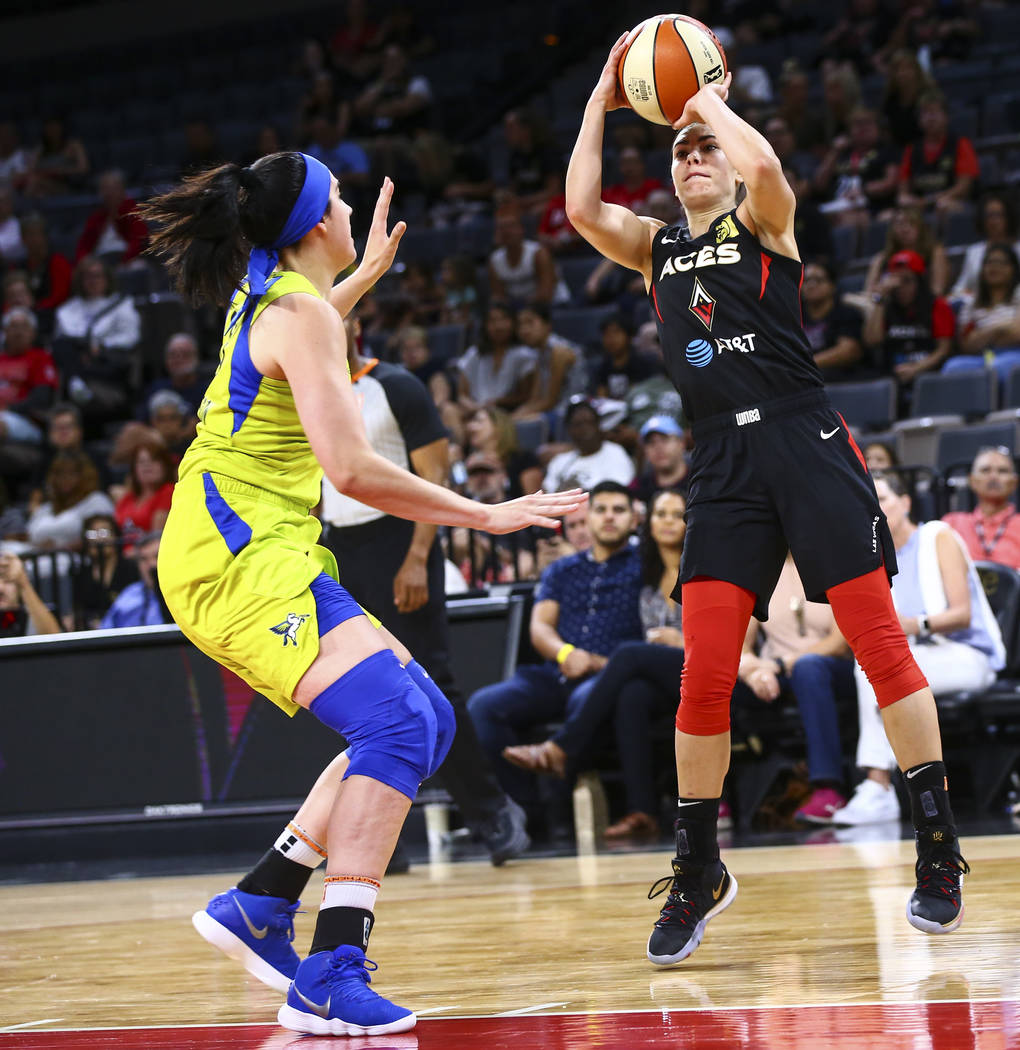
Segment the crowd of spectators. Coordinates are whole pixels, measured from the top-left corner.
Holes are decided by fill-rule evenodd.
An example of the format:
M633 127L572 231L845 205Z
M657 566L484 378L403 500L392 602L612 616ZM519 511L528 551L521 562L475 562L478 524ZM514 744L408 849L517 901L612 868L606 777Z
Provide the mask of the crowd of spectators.
M594 255L571 227L565 211L564 170L575 120L548 120L540 100L510 108L486 138L462 142L420 63L439 47L406 4L378 17L360 0L347 0L341 23L325 39L302 42L293 73L301 80L291 126L261 126L245 150L230 154L205 116L184 120L180 161L163 175L176 178L228 158L247 162L278 148L303 148L335 171L363 232L382 173L398 183L393 212L411 225L395 267L357 307L362 353L401 364L426 384L450 437L450 485L489 503L533 491L581 485L599 495L590 514L564 523L562 530L495 538L453 530L444 539L447 557L471 588L539 579L536 648L547 662L527 678L521 723L569 718L590 690L595 698L579 729L517 757L517 766L569 774L594 738L594 724L613 725L613 702L599 700L598 672L650 713L662 699L648 647L668 646L682 662L682 638L662 567L675 568L664 522L686 498L690 441L677 394L665 375L657 333L640 277ZM830 21L797 5L778 15L756 15L743 5L725 37L736 76L730 101L768 136L798 197L798 237L805 264L801 303L808 340L826 383L894 377L900 417L910 416L915 382L923 373L993 370L1004 389L1020 359L1020 225L1009 152L989 155L940 82L978 46L983 3L902 5L880 0L848 0ZM188 446L219 348L218 319L180 308L171 331L149 323L145 292L167 285L145 250L149 234L137 204L159 181L135 184L119 169L93 170L88 139L75 133L73 116L45 118L32 144L0 113L0 265L4 274L0 366L0 547L8 552L0 593L3 634L165 622L153 559L181 457ZM830 624L783 592L796 637L776 626L749 642L738 688L762 702L787 689L806 714L815 816L845 805L849 788L836 768L831 729L813 724L801 691L852 692L851 675ZM948 518L972 558L1020 567L1014 448L981 450ZM609 121L605 199L671 223L682 220L665 170L668 134L623 112ZM625 563L633 576L610 632L601 612L566 603L577 623L560 623L550 611L588 576ZM644 746L617 727L617 746L627 766L628 811L612 835L642 833L657 825ZM523 803L534 806L535 793L500 756L521 741L491 714L517 686L508 682L472 702L482 741ZM72 229L54 227L55 203L91 199ZM815 32L816 53L792 58L770 44ZM896 468L895 441L884 437L867 448L869 463ZM72 574L71 603L61 603L57 576ZM643 528L644 574L629 535Z

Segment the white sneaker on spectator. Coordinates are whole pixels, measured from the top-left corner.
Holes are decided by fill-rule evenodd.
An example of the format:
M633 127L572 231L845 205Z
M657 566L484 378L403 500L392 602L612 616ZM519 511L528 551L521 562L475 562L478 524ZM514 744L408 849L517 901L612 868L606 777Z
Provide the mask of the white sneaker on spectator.
M891 785L884 787L874 780L866 777L858 786L847 804L833 813L831 819L832 823L838 825L857 825L882 823L901 819L899 803L895 790Z

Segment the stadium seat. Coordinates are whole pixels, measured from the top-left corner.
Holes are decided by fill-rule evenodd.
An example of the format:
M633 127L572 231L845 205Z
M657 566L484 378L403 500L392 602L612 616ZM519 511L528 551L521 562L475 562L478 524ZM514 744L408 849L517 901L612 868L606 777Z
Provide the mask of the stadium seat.
M583 305L586 301L584 292L585 284L591 274L603 261L601 256L586 255L577 257L565 258L559 261L559 267L564 280L570 291L572 299L578 306Z
M959 464L969 464L979 449L987 447L1003 447L1015 454L1017 442L1015 425L1011 423L999 423L968 426L940 432L937 438L935 464L939 470L945 470Z
M960 428L965 424L961 415L945 415L932 417L912 418L895 422L892 428L896 434L901 462L913 465L935 466L938 436L943 431Z
M933 416L944 414L958 414L968 418L981 418L996 407L996 377L993 370L986 369L981 371L944 374L925 373L919 376L915 384L911 415L918 417Z
M601 325L604 320L618 312L618 308L614 303L604 306L569 308L557 308L552 311L553 328L556 333L588 349L597 347L600 343L601 335Z
M945 218L942 236L943 244L947 247L968 245L981 238L975 224L974 210L971 206L951 213Z
M855 257L858 241L858 229L853 226L839 226L832 231L833 257L836 264L841 267Z
M432 355L437 359L445 362L461 355L465 347L465 326L461 324L432 325L426 329L426 341Z
M833 406L844 418L850 426L870 430L888 427L896 415L896 383L891 377L866 382L829 384L826 388Z
M1002 408L1011 408L1020 407L1020 365L1010 371L1008 379L1003 392L1002 403Z
M518 420L514 423L519 445L523 450L536 451L548 438L548 426L545 417L531 420Z

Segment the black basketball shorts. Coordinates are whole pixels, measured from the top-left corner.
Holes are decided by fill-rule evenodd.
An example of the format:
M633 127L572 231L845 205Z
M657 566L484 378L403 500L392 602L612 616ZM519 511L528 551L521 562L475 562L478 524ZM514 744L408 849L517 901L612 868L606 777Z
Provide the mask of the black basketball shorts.
M809 601L826 602L826 590L884 565L890 579L896 572L895 547L863 457L840 415L833 410L824 391L813 390L708 418L693 426L694 447L687 513L687 530L675 599L680 600L680 584L702 576L733 583L756 594L755 617L764 621L788 548L792 553Z

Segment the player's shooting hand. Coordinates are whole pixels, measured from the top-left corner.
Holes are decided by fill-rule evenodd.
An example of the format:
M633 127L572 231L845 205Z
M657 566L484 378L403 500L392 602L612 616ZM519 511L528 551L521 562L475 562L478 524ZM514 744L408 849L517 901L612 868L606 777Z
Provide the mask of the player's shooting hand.
M559 519L584 505L589 497L581 488L567 491L547 494L540 490L532 494L488 507L487 519L482 527L492 534L506 534L532 525L555 529L559 524Z
M592 99L602 104L607 112L629 106L625 96L620 89L618 73L619 63L623 54L628 33L623 33L613 46L593 91Z
M394 577L394 603L399 613L411 613L424 606L428 600L428 583L426 562L409 554Z
M680 118L673 123L672 127L678 130L692 123L703 123L710 122L710 112L707 108L717 98L724 103L727 101L732 78L732 74L728 71L724 78L713 83L705 85L694 95L687 102Z
M398 245L407 227L403 221L398 221L390 232L387 232L388 215L394 189L394 185L390 177L385 177L375 207L372 221L361 263L359 267L366 275L374 279L382 276L392 264Z

